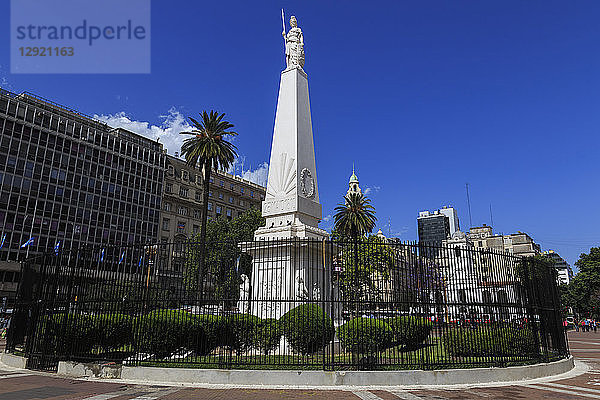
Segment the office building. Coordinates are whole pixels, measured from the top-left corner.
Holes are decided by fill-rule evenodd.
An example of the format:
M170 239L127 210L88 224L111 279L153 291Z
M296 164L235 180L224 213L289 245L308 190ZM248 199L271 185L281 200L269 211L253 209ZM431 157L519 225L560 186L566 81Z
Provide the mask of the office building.
M418 227L418 237L420 243L434 245L438 246L442 244L442 241L446 239L456 232L459 228L458 218L455 209L450 207L446 207L432 212L428 211L421 211L417 219Z
M571 266L556 252L552 250L548 250L543 252L542 254L550 258L554 263L553 267L557 270L557 279L559 284L569 284L573 278L574 275Z
M0 224L2 244L0 248L0 278L4 278L0 293L0 297L14 295L20 269L19 262L30 256L51 250L57 245L63 249L116 244L155 242L159 232L159 217L166 159L161 144L123 129L114 128L72 109L28 93L16 94L0 89Z
M541 253L540 245L536 243L527 233L519 232L513 234L503 235L497 235L493 234L492 226L485 225L471 228L467 236L476 248L481 249L493 249L499 251L504 251L521 256L533 256Z

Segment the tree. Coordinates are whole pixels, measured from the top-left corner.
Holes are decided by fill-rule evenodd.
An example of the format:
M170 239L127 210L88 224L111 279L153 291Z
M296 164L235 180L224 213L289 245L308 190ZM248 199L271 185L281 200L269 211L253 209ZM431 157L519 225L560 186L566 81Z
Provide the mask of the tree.
M370 204L370 200L360 193L351 193L344 197L346 203L338 205L335 209L334 222L334 229L341 235L346 235L355 240L359 237L371 232L375 226L376 219L374 207Z
M344 197L344 204L340 204L335 208L334 223L334 230L341 236L349 236L352 240L352 254L351 256L352 262L347 265L353 265L353 270L350 268L345 268L344 274L348 274L349 278L342 282L345 289L346 293L351 294L350 300L355 300L357 295L362 296L365 281L365 277L368 273L366 269L361 267L359 261L359 238L372 231L375 226L376 219L374 207L371 205L369 200L361 193L351 193ZM349 252L348 248L344 249L343 243L341 243L342 247L341 251L342 257ZM355 313L359 315L359 302L355 301L356 308Z
M232 305L237 301L239 293L240 275L245 274L250 277L252 261L251 257L240 250L239 243L253 240L254 233L259 227L264 225L265 221L259 210L252 208L232 220L221 217L207 222L207 229L205 247L205 273L209 276L206 280L211 282L211 290L214 298ZM186 287L194 288L194 278L197 274L197 268L199 264L199 251L190 251L189 261L185 271ZM201 244L199 240L197 247Z
M225 114L220 114L211 110L209 115L205 110L201 114L201 122L189 117L195 129L190 132L180 132L183 134L193 136L184 140L181 151L188 165L202 169L204 173L202 215L200 236L199 265L200 274L199 278L201 295L204 270L204 262L208 204L210 176L212 169L228 169L234 161L237 155L235 145L225 140L227 136L234 136L238 134L230 129L235 126L224 119Z
M574 278L569 286L570 298L578 313L583 317L600 318L600 247L590 248L589 254L581 253L579 260L574 264L579 268L579 272Z

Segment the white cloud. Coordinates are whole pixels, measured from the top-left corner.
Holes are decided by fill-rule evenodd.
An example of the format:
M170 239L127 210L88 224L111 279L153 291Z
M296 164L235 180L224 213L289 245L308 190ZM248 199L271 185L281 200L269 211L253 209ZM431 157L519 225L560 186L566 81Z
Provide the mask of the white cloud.
M0 87L7 90L13 90L12 86L8 80L6 76L6 73L3 68L3 65L0 65Z
M227 172L235 175L240 176L244 179L248 180L259 185L266 187L268 175L269 165L267 162L264 162L254 169L251 169L251 165L246 164L246 157L242 155L237 157L232 165Z
M249 170L244 172L242 176L243 178L262 186L266 187L268 175L269 165L266 161L254 170Z
M168 112L168 114L159 116L162 122L158 125L151 125L149 122L133 120L124 112L119 112L114 114L100 115L94 115L94 117L106 123L112 127L120 127L131 131L154 140L158 139L171 155L180 151L185 135L178 134L183 131L190 131L193 129L182 114L173 107Z
M153 125L145 121L139 121L131 119L125 112L119 112L114 114L100 115L95 115L94 117L106 123L110 126L123 128L154 140L158 139L167 150L169 154L174 155L175 152L180 152L181 146L186 136L178 133L185 131L191 131L193 128L186 120L182 113L178 111L174 106L168 112L168 114L159 116L162 121L159 125ZM269 166L267 162L260 164L257 168L245 170L250 166L244 165L245 157L240 155L234 162L228 172L240 176L245 179L265 187L266 186Z
M371 187L367 187L363 192L364 195L368 195L373 192L374 193L378 192L381 189L380 186L375 186Z
M328 216L323 217L322 222L326 222L330 221L332 217L331 214L326 215Z

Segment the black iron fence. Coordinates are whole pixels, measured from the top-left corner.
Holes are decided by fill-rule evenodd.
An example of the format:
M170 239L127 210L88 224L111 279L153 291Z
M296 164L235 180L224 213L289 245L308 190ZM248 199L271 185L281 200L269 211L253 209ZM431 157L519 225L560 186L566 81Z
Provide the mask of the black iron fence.
M196 242L73 250L32 258L25 262L7 342L7 350L28 357L28 368L54 370L60 360L111 361L133 366L178 366L208 368L270 368L338 370L345 369L422 369L503 366L549 361L569 355L561 320L555 275L534 258L521 258L502 252L474 249L465 243L446 247L435 247L374 237L356 242L301 239L207 244L204 264L200 262L200 246Z

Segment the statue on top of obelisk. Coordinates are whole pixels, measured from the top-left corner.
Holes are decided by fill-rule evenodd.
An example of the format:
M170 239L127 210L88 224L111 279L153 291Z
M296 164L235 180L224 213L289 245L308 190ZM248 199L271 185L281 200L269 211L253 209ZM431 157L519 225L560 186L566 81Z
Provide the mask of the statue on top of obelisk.
M295 68L303 68L305 60L304 48L304 44L302 30L298 27L296 17L291 15L290 22L290 29L286 34L283 11L282 8L283 35L285 42L285 49L287 70Z

